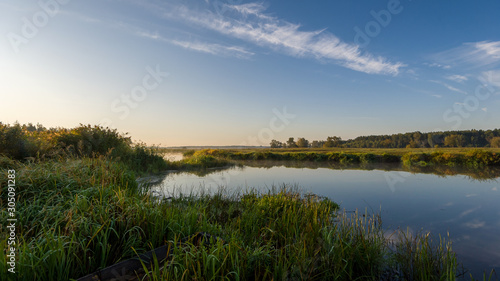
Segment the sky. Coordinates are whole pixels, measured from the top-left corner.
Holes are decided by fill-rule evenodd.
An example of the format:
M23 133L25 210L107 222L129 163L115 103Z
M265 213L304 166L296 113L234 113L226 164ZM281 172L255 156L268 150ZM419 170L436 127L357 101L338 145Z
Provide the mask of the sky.
M424 132L500 128L500 1L366 0L311 1L295 0L268 1L220 0L0 0L0 123L40 123L47 127L74 127L80 124L98 124L129 133L135 141L164 146L215 145L268 145L273 138L284 142L289 137L323 140L332 135L348 139L360 136L419 131Z

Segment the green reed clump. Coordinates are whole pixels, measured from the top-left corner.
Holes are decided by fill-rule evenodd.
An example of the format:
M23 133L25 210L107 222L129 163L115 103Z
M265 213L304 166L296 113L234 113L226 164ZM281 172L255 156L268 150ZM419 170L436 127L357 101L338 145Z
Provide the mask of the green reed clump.
M483 273L483 278L481 279L476 279L471 275L470 277L472 281L477 281L481 280L485 281L498 280L498 277L495 270L491 270L488 276L486 272Z
M364 163L368 163L381 162L379 158L381 157L376 157L378 156L372 153L363 153L359 155L360 157L360 162Z
M457 273L458 264L456 255L452 252L450 238L446 239L440 236L438 242L433 240L429 233L418 235L414 235L407 230L406 232L402 231L397 231L396 236L394 250L394 256L395 262L398 266L398 270L401 278L405 280L455 280Z
M193 155L196 151L197 150L192 149L191 150L187 150L183 152L183 156L185 157L189 157Z
M382 152L381 157L382 162L389 163L395 163L400 162L402 161L401 156L397 155L395 155L387 153L383 153Z
M494 152L477 149L466 152L464 155L466 161L465 161L467 165L475 167L481 167L491 165L500 165L500 154Z
M356 213L349 215L345 213L337 213L338 205L327 199L312 195L302 194L292 187L283 186L263 192L248 190L242 194L228 194L224 192L218 192L214 194L192 194L175 198L171 202L173 209L182 209L178 224L172 225L171 231L180 235L170 235L171 259L156 265L147 274L147 278L154 280L327 280L380 280L390 275L397 267L399 276L425 276L429 264L448 261L447 256L454 257L451 247L445 248L445 242L433 247L442 247L429 253L431 245L419 245L426 240L417 240L417 248L411 254L416 253L422 263L416 263L411 269L413 275L409 275L405 262L413 257L407 252L390 250L390 241L385 238L381 223L380 217ZM190 243L178 244L178 238L199 231L212 234L211 238L198 245ZM445 280L454 280L455 266L437 264L437 268L445 268L450 277ZM432 271L429 276L439 279L445 276L440 272ZM421 280L416 277L404 280Z
M454 166L463 165L465 160L463 154L456 153L444 152L436 151L438 152L435 152L431 153L431 160L433 163L450 166Z
M20 124L8 125L0 123L0 155L13 159L19 160L42 161L48 159L68 158L99 157L104 155L126 164L131 169L137 172L157 172L167 169L168 165L164 160L158 148L154 147L148 147L144 144L140 143L133 143L130 137L125 134L118 133L115 129L105 128L101 126L81 125L73 129L57 128L47 129L40 125L35 130L33 126L19 125Z
M1 155L0 156L0 169L14 169L19 166L20 163L8 157Z
M140 250L147 249L148 242L159 244L167 233L169 221L163 219L166 206L162 209L155 208L156 203L147 196L142 195L136 183L134 174L127 165L102 157L18 164L16 171L16 218L18 259L16 279L21 280L66 280L79 277L101 268L134 256L132 247ZM0 180L2 194L6 194L6 170L1 169ZM0 244L4 246L7 242L7 231L3 227L0 232ZM6 221L8 213L3 207L0 213L1 221ZM1 267L0 276L7 276L6 267ZM0 263L5 264L5 255L0 255Z
M204 169L211 168L228 166L230 163L228 160L219 158L209 155L194 155L184 159L173 165L176 169Z
M438 151L430 153L420 153L410 152L403 155L402 158L403 163L408 166L415 165L425 166L430 164L433 165L462 166L477 168L481 168L487 166L491 166L500 165L500 154L495 152L477 149L461 152L446 152Z
M237 151L214 149L207 149L194 152L189 152L189 155L209 155L220 159L233 160L266 160L289 161L335 162L343 164L365 163L390 162L401 162L401 156L384 153L380 154L357 152L349 153L351 152L314 151L309 152L288 150L261 150L247 151L245 150Z
M354 214L341 213L337 218L337 222L330 228L325 229L323 235L326 244L323 250L326 256L325 261L331 269L327 277L331 280L379 280L387 263L385 259L386 249L386 241L384 237L379 216L370 216L367 214L360 214L356 211Z
M402 161L404 165L409 165L407 166L415 165L426 166L431 160L431 155L430 155L426 153L418 153L410 152L405 154L401 157L401 161Z

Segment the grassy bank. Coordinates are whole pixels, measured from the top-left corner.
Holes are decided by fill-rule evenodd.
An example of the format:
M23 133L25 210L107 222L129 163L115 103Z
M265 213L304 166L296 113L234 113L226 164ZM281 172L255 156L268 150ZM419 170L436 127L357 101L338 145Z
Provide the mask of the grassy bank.
M452 280L456 271L456 260L448 242L433 243L429 236L405 237L392 248L385 238L378 217L337 213L338 206L330 200L312 195L305 195L290 187L277 188L264 193L250 190L242 194L229 194L222 191L216 194L192 194L160 202L146 194L137 186L134 175L126 165L103 157L91 158L55 160L38 163L3 162L10 168L16 169L18 262L16 268L18 280L65 280L82 276L166 243L172 244L173 259L164 267L155 268L149 275L154 280L331 280L380 280L381 276L394 275L407 276L408 280L437 280L441 278ZM175 241L197 232L205 232L224 239L202 247L190 246L176 246ZM2 228L0 242L2 249L7 246L7 230ZM6 170L2 168L0 181L5 195ZM0 272L3 281L7 276L6 267L1 267ZM5 221L8 214L3 208L0 220ZM0 263L6 265L5 255L0 255Z
M244 149L238 150L208 149L196 151L186 151L184 156L199 155L211 156L218 159L237 160L262 160L285 161L299 161L332 162L345 164L362 163L396 163L401 162L407 165L444 165L453 166L458 165L471 167L500 166L500 149L468 149L460 148L456 149L437 150L433 149L348 149L344 150L332 149L270 149L248 150Z
M284 186L264 192L249 189L243 193L228 193L221 190L215 194L187 194L167 200L159 200L150 196L145 189L138 186L136 177L142 174L169 169L204 171L208 168L229 165L233 159L230 153L245 158L252 153L261 153L256 158L270 159L276 156L273 151L233 151L213 150L189 151L186 159L175 162L166 162L157 149L132 142L129 137L101 127L82 126L72 129L58 129L30 131L18 125L8 126L0 124L0 185L2 204L0 220L5 223L10 216L7 208L8 180L9 170L15 170L16 263L15 276L7 272L8 266L0 267L0 280L68 280L77 278L163 245L171 245L171 257L166 264L159 264L147 273L149 280L396 280L454 280L457 273L457 262L448 239L433 239L427 234L394 233L389 240L382 229L380 217L366 214L346 214L338 211L338 205L330 200L310 194L302 194L294 187ZM377 161L378 157L385 161L393 161L395 156L369 153L362 155L339 152L313 152L315 156L299 151L290 151L280 157L299 159L319 157L323 161ZM202 231L218 238L201 245L177 243L180 239ZM0 229L0 247L7 250L10 232L3 223ZM6 265L8 261L6 255L0 255L0 264Z

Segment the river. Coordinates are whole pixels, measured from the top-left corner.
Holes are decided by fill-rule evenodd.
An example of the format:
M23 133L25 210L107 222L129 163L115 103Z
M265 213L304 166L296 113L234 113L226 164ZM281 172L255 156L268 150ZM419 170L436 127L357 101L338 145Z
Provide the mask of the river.
M339 204L348 211L358 211L381 214L384 227L388 233L397 228L408 229L412 232L429 231L437 238L438 233L445 237L449 233L459 260L477 278L485 271L493 269L500 273L500 178L497 170L478 170L476 174L472 171L459 171L451 169L407 171L399 165L387 166L374 165L370 166L335 167L327 164L305 163L273 163L262 161L219 170L215 169L205 173L168 172L162 175L151 188L151 192L165 197L180 193L198 192L202 189L208 192L213 191L222 186L230 192L242 192L247 188L267 189L273 186L288 184L298 186L304 192L309 192L328 197Z

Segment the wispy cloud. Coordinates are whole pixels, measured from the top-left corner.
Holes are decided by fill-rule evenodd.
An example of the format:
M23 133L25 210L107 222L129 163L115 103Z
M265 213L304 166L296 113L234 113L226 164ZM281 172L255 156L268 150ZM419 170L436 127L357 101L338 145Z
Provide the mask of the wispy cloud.
M445 65L437 63L424 63L424 65L426 65L430 67L435 67L445 69L449 69L452 67L449 65Z
M450 75L445 77L446 79L461 83L463 83L463 82L468 80L469 79L465 76L461 75Z
M489 86L493 86L499 88L500 88L500 70L489 70L491 71L486 71L480 74L482 75L479 76L479 80L483 82L485 85Z
M484 41L480 42L476 42L475 47L479 50L483 51L490 57L497 60L500 60L500 41L493 42Z
M248 58L255 53L248 51L241 47L237 46L225 46L218 44L209 43L192 41L170 40L172 44L188 49L196 51L215 55L224 56L231 56L241 58Z
M485 221L481 221L477 219L473 219L472 221L467 222L463 224L464 226L469 228L476 229L484 227L486 224L486 222Z
M285 54L296 57L310 57L320 60L334 63L353 70L371 74L382 74L397 75L402 67L407 66L400 62L391 62L386 58L369 54L360 50L359 46L343 42L336 36L324 30L305 31L301 30L301 26L264 13L265 9L264 4L254 3L240 5L226 5L229 12L222 16L206 11L197 11L191 10L185 6L180 6L174 11L164 11L163 16L188 22L231 37L247 41L262 47L266 47Z
M254 53L247 50L244 47L231 45L225 45L214 43L204 42L200 40L191 40L171 39L161 35L158 31L154 31L154 32L142 29L136 26L121 22L108 23L113 27L140 37L163 42L184 48L190 50L225 57L233 57L247 59L251 57Z
M467 95L467 92L464 91L454 87L448 84L441 81L433 80L428 80L431 82L442 85L448 89L452 91Z
M431 56L435 61L435 65L446 65L477 68L480 67L491 66L500 62L500 41L481 41L477 42L465 43L458 47L435 54Z
M112 28L140 37L160 41L187 49L219 56L228 57L233 57L247 59L255 54L242 47L233 45L225 45L214 43L204 42L201 40L191 40L171 39L161 35L158 31L150 31L142 28L137 24L131 24L126 22L110 20L111 19L103 20L87 16L86 16L77 12L67 11L62 11L60 12L77 20L89 23L98 23L110 28Z
M77 20L88 23L103 23L103 21L102 20L95 17L89 16L82 13L72 11L61 9L58 13L69 17L73 19L73 20Z
M200 52L214 55L231 57L244 58L248 58L255 54L242 47L238 46L227 46L219 44L198 41L188 40L169 39L164 37L160 35L156 32L153 33L141 30L134 30L134 34L138 36L150 39L162 41L187 49Z
M262 5L264 4L256 3L246 3L248 4L236 5L227 5L225 6L229 8L237 11L243 15L252 15L265 19L272 19L271 17L266 15L263 13L266 8Z

